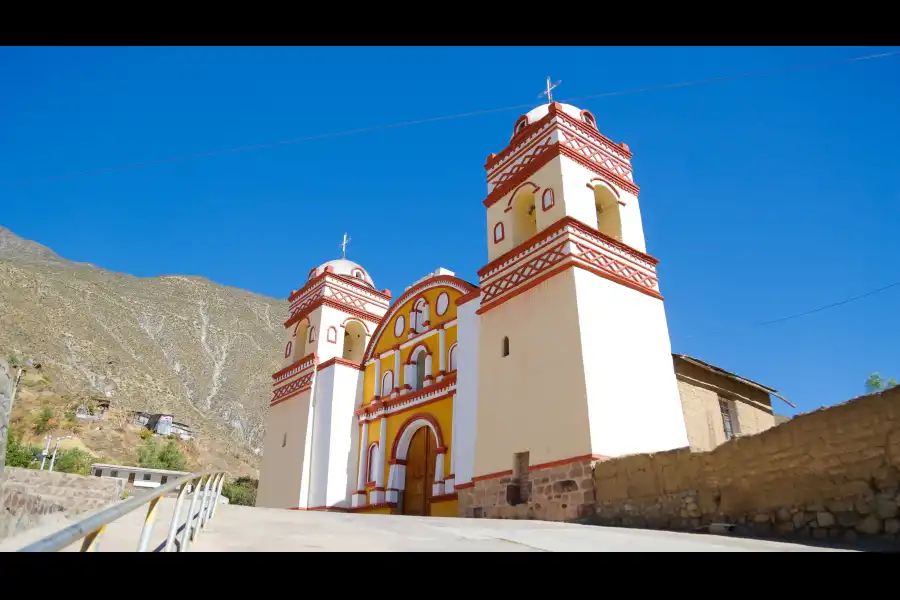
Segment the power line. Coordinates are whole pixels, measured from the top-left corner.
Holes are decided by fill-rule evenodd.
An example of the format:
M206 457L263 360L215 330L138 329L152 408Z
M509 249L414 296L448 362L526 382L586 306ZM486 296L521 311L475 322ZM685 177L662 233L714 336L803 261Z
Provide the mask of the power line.
M900 280L872 290L867 292L825 305L787 316L746 325L745 328L766 326L799 318L840 306L874 295L892 288L900 286ZM721 331L717 333L705 333L697 334L703 336L720 335L726 331ZM697 337L696 335L686 335L686 339ZM727 331L729 333L735 330L734 329Z
M298 137L279 141L269 142L201 153L179 156L86 171L71 174L21 181L21 185L59 180L147 167L170 163L274 147L298 143L424 124L454 119L470 117L534 107L533 102L497 108L487 109L381 125L372 126L337 132ZM895 56L900 54L899 50L882 53L756 72L752 72L653 86L567 98L562 101L567 103L609 97L648 92L755 77L784 73Z

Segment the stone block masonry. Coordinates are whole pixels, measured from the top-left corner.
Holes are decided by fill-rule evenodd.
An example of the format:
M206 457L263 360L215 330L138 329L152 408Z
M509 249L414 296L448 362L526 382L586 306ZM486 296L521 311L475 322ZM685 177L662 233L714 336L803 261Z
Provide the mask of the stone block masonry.
M850 542L877 540L900 544L900 386L891 390L862 397L832 407L803 414L762 433L736 438L708 452L692 452L688 448L659 453L629 456L596 463L593 471L596 499L596 521L600 524L680 530L696 530L717 522L733 524L737 533L765 536Z
M125 489L126 482L120 479L86 476L29 469L6 467L0 479L0 539L17 534L47 521L49 515L61 518L70 518L118 501Z
M592 466L596 459L589 456L559 462L533 466L520 476L514 477L512 471L478 478L470 486L456 487L460 517L520 519L534 519L560 521L573 521L593 516L595 501Z

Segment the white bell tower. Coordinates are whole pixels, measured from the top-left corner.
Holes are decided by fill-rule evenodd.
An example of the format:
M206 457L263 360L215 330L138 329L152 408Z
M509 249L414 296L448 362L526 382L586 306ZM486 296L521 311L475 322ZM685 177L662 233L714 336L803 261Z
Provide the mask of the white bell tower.
M510 143L498 154L489 155L486 165L488 192L486 199L488 264L479 271L480 289L477 310L478 359L476 424L472 478L474 489L487 488L495 478L523 477L538 468L580 461L589 470L591 460L688 446L688 439L676 383L664 306L656 271L657 260L646 253L637 186L633 180L629 146L612 141L599 132L593 114L570 105L551 102L522 115L515 123ZM561 517L574 517L575 501L562 505Z
M355 409L362 405L362 358L371 335L390 305L389 290L376 291L372 279L361 266L342 257L311 270L305 285L290 295L290 317L285 323L284 367L273 375L273 396L267 416L266 431L256 506L310 510L347 509L358 482L348 474L355 473L359 441L354 434L356 423ZM349 241L345 234L343 246Z

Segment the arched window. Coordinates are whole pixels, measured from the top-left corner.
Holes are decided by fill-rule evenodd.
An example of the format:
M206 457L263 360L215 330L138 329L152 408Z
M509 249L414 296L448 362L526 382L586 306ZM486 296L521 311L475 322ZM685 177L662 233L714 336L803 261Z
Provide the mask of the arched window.
M315 342L316 340L316 328L313 326L309 327L308 341L310 344Z
M354 269L352 272L353 277L360 279L364 279L364 274L362 270L360 269Z
M514 131L514 135L518 134L525 129L528 125L528 120L526 116L522 116L515 126Z
M581 114L583 120L590 125L596 129L596 123L594 118L592 114L588 111L584 110Z
M510 344L508 336L503 338L502 347L502 356L505 357L509 355L510 351Z
M361 363L365 349L366 337L366 331L362 323L358 321L348 321L344 326L344 334L342 358L355 363Z
M449 362L448 360L449 368L449 372L456 371L457 367L457 361L456 356L457 344L455 344L450 348L449 355Z
M367 453L366 483L372 483L376 481L376 468L377 466L376 461L378 446L378 442L373 442L369 447Z
M307 341L309 330L309 321L305 318L295 325L292 337L293 337L293 356L297 358L298 360L306 356Z
M290 358L292 353L292 341L289 340L286 345L284 353L284 358Z
M424 351L420 351L417 357L415 365L415 382L414 389L419 390L423 388L426 375L426 365L427 353Z
M599 232L618 241L623 241L622 236L622 225L620 209L620 205L617 198L609 186L603 183L595 183L593 190L594 195L597 223L596 227Z
M493 234L494 238L494 243L498 243L504 239L504 226L502 222L499 222L495 225Z
M512 236L514 245L520 244L528 239L537 233L535 198L534 189L526 186L520 189L512 200L513 228Z
M327 329L327 341L330 343L336 343L337 337L337 331L335 327L332 326Z
M394 382L393 373L390 369L384 373L382 378L381 387L381 396L386 397L390 396L394 387Z
M427 302L424 298L420 298L414 303L410 316L410 328L416 333L421 333L425 331L426 327L425 323L427 323L429 319L429 307Z

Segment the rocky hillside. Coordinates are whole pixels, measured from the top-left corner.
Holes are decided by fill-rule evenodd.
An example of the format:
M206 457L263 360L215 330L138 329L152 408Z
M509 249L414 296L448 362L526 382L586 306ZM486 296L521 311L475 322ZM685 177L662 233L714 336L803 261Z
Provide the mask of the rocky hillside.
M55 385L108 398L119 409L172 413L176 419L220 439L234 451L258 454L262 444L265 411L270 394L270 374L279 368L282 328L289 307L286 302L219 285L199 277L171 276L139 278L65 260L39 244L21 238L0 226L0 352L15 351L52 368Z

